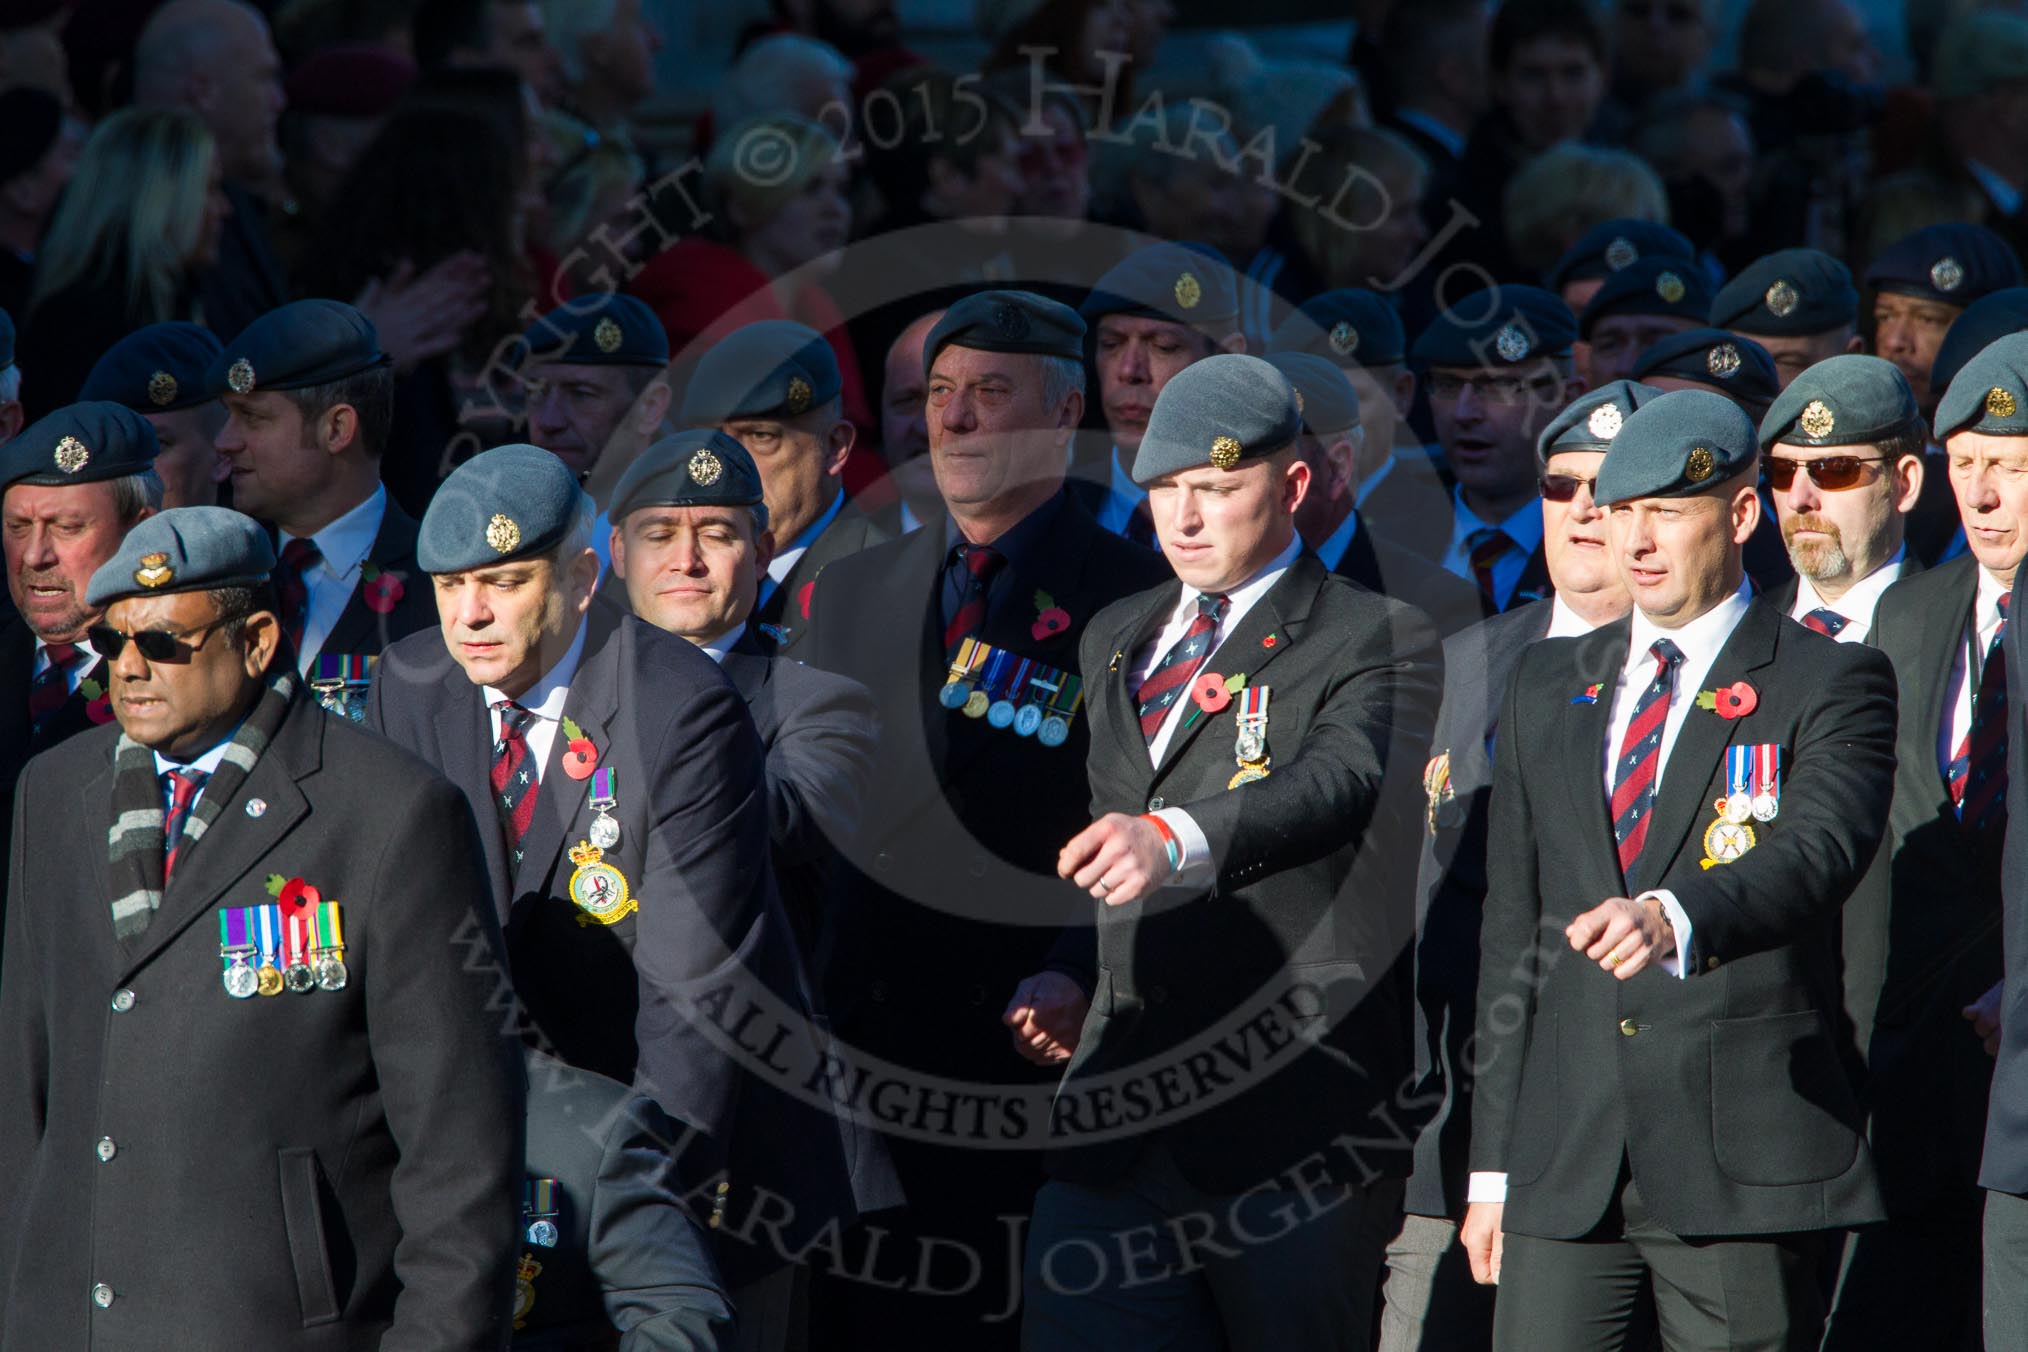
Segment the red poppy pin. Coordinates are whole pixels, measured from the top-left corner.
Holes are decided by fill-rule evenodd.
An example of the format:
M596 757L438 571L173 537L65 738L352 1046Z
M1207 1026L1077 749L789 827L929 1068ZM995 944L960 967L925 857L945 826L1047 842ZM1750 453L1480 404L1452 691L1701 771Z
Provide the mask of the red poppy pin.
M1273 633L1269 633L1261 640L1261 646L1265 649L1273 649L1277 644L1279 640L1277 635Z
M269 874L265 880L265 887L268 894L277 898L283 905L297 908L320 905L322 899L319 889L300 877L286 878L279 874Z
M362 566L362 598L367 608L377 614L385 615L393 612L405 593L404 585L399 575L379 569L369 561Z
M87 678L79 682L78 691L86 700L86 714L93 724L103 724L111 722L115 717L106 688L98 681Z
M1698 692L1695 701L1698 708L1717 713L1722 719L1733 720L1751 714L1757 706L1758 695L1756 688L1747 681L1742 680L1725 687Z
M561 727L567 740L567 749L561 760L562 767L567 776L575 780L582 780L590 777L596 768L598 759L597 747L584 735L582 727L566 716L561 722Z
M802 618L806 620L810 618L811 602L816 581L812 579L801 586L798 590L796 599Z
M1227 687L1226 678L1214 672L1208 672L1201 675L1193 682L1191 694L1194 702L1207 714L1217 714L1230 705L1232 693Z
M1039 642L1066 631L1072 623L1068 612L1057 606L1049 592L1037 590L1034 600L1038 615L1031 629L1031 637Z

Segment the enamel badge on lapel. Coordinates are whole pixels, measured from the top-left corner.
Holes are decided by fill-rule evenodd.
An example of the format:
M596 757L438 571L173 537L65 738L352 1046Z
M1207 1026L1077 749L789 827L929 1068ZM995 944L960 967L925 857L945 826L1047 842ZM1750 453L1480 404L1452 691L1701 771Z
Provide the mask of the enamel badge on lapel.
M568 884L569 895L579 910L578 923L582 926L593 924L612 925L637 910L637 903L631 895L627 881L617 868L602 861L602 850L585 839L570 849L569 856L575 867Z
M1602 688L1602 683L1593 683L1571 699L1571 705L1595 705L1598 701Z
M1238 729L1234 748L1237 771L1228 783L1228 790L1268 777L1271 760L1267 748L1268 710L1270 688L1266 686L1247 686L1238 692L1235 720Z

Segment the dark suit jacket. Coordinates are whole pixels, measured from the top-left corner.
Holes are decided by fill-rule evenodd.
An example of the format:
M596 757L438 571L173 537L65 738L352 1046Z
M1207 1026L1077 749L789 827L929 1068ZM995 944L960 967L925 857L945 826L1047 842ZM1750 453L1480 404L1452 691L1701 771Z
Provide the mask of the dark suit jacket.
M2021 1196L2028 1195L2028 870L2018 865L2028 858L2028 813L2016 804L2007 821L2006 856L2017 865L2002 871L2004 991L2002 1005L2002 1042L1992 1075L1990 1103L1979 1182L1982 1187ZM2028 708L2028 683L2022 678L2028 663L2022 640L2023 625L2009 624L2005 641L2009 719L2008 771L2010 784L2028 783L2028 736L2022 736L2020 711Z
M727 1053L728 1026L756 1003L768 1011L743 1029L760 1046L782 1029L774 1061L815 1066L824 1042L771 871L764 755L742 700L711 659L686 640L593 604L583 656L563 708L614 771L620 842L602 858L620 870L640 908L612 924L580 924L568 891L571 846L589 838L590 780L572 780L562 769L566 738L553 739L519 866L511 866L490 797L490 722L481 695L433 631L411 635L384 653L369 701L368 723L444 770L465 793L481 822L494 903L504 921L516 993L530 1021L563 1060L627 1082L644 1081L667 1112L709 1134L687 1166L698 1173L727 1168L744 1204L771 1191L793 1199L800 1228L852 1213L846 1151L833 1118L781 1095L763 1058ZM744 1260L727 1251L728 1279L738 1285Z
M1117 906L1086 900L1096 916L1098 963L1090 1013L1058 1094L1053 1176L1101 1185L1121 1178L1150 1137L1159 1139L1198 1188L1238 1193L1319 1150L1331 1175L1365 1181L1374 1173L1406 1173L1406 1152L1383 1147L1342 1152L1329 1147L1342 1132L1372 1138L1406 1073L1407 1038L1391 973L1411 929L1406 890L1387 885L1386 841L1412 829L1415 782L1426 755L1440 680L1435 632L1417 612L1332 576L1306 551L1223 639L1204 668L1268 688L1269 777L1234 789L1233 719L1214 714L1177 731L1160 765L1151 765L1128 685L1134 652L1157 635L1182 595L1176 580L1110 606L1092 621L1080 649L1090 680L1092 815L1182 807L1204 832L1217 868L1209 890L1176 890ZM1213 1030L1239 1052L1202 1056L1209 1072L1187 1071L1191 1041ZM1128 1077L1119 1093L1092 1084L1114 1074Z
M1476 587L1412 551L1370 531L1362 513L1362 520L1333 571L1371 590L1403 602L1425 613L1443 639L1479 623L1484 617L1482 601Z
M1628 655L1629 620L1576 639L1543 640L1523 652L1500 718L1487 857L1471 1170L1507 1173L1506 1231L1568 1239L1590 1232L1614 1196L1625 1157L1658 1224L1685 1236L1833 1229L1882 1215L1859 1108L1833 1034L1840 1007L1835 947L1838 912L1879 847L1891 792L1894 714L1891 669L1880 653L1817 636L1755 599L1708 672L1707 688L1748 680L1759 693L1753 713L1730 720L1692 706L1662 771L1642 856L1621 876L1602 779L1612 691ZM1571 918L1607 899L1653 888L1672 890L1694 928L1683 980L1655 968L1623 982L1570 949L1561 931ZM1758 845L1734 863L1703 870L1700 840L1726 787L1725 749L1734 744L1779 743L1784 777L1779 816L1753 825ZM1604 685L1594 704L1573 700L1592 682Z
M420 630L436 630L439 622L431 578L420 568L415 555L419 525L389 495L379 531L367 556L369 564L401 581L402 594L388 613L381 614L367 604L363 580L355 588L318 652L336 655L379 654L390 644Z
M1413 447L1396 451L1394 467L1371 491L1358 508L1364 521L1380 535L1433 563L1441 559L1448 546L1453 526L1453 499L1432 462Z
M177 871L148 930L130 942L112 935L106 845L112 815L114 726L87 733L30 762L17 803L7 955L0 985L0 1163L0 1343L10 1348L271 1346L304 1349L497 1349L506 1346L513 1270L512 1228L522 1152L523 1072L494 1004L506 980L470 813L460 794L427 766L299 699L236 796ZM233 1000L220 983L218 908L266 904L266 875L302 876L342 907L349 981L341 990ZM95 1282L115 1293L103 1310L90 1297Z
M816 538L764 603L757 608L755 619L779 631L778 645L784 652L794 647L806 633L810 616L808 604L817 578L826 566L838 559L891 540L894 536L848 500L832 523Z
M2001 834L1977 839L1962 828L1939 763L1938 738L1952 716L1952 661L1963 657L1979 572L1974 559L1966 555L1889 588L1880 599L1869 640L1892 660L1897 680L1899 717L1895 786L1887 836L1871 870L1842 913L1846 1006L1853 1023L1855 1046L1866 1062L1865 1097L1884 1198L1892 1214L1907 1214L1956 1189L1960 1194L1975 1186L1984 1133L1992 1062L1960 1011L2001 979Z
M511 1344L517 1352L580 1352L611 1347L617 1332L629 1352L709 1352L731 1344L732 1311L704 1230L684 1204L684 1188L674 1157L682 1131L652 1100L615 1081L529 1049L525 1054L529 1087L526 1177L556 1182L556 1245L521 1244L519 1254L541 1265L517 1292L517 1301L534 1295Z
M1405 1205L1410 1213L1453 1217L1464 1210L1473 1076L1469 1071L1480 964L1480 922L1487 889L1486 842L1498 718L1512 674L1526 646L1547 636L1553 605L1545 600L1510 610L1445 640L1444 685L1430 756L1447 760L1450 803L1425 804L1416 892L1414 1051L1416 1087L1410 1099L1420 1131Z

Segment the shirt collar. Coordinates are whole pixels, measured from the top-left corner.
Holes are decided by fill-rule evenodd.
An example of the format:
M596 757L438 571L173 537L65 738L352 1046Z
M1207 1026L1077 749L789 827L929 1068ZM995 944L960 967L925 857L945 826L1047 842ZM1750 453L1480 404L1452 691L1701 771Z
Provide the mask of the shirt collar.
M1454 157L1462 157L1467 139L1462 134L1427 114L1412 108L1398 108L1394 115L1397 121L1422 131Z
M1025 557L1034 550L1039 540L1055 521L1065 497L1064 491L1059 490L1014 526L990 543L989 547L1001 553L1007 565L1019 571ZM946 555L964 541L956 522L947 515L945 525Z
M1315 551L1327 569L1337 569L1342 562L1349 547L1357 532L1359 524L1359 512L1355 509L1347 513L1345 518L1326 540Z
M776 553L769 563L768 576L778 584L784 580L805 552L839 515L845 502L845 493L841 488L828 509Z
M226 753L244 722L243 718L241 723L236 725L219 741L201 755L187 760L175 760L164 755L159 751L154 752L157 779L173 770L198 771L208 776L215 775Z
M722 664L723 657L740 641L745 629L745 625L738 625L713 639L698 645L700 649L715 662Z
M100 656L87 637L81 635L72 645L80 651L89 655L91 659L90 665L95 665ZM39 670L46 666L48 660L45 655L49 645L38 635L35 639L35 668Z
M1127 502L1137 502L1146 495L1146 490L1134 481L1122 460L1120 448L1116 444L1112 449L1110 461L1111 469L1111 491L1114 497Z
M1685 666L1705 669L1722 649L1746 611L1752 595L1751 583L1743 581L1738 589L1702 615L1678 629L1663 629L1652 622L1637 606L1632 613L1632 627L1628 663L1630 669L1653 662L1649 649L1658 638L1669 638L1683 654Z
M576 633L564 656L528 690L514 702L532 714L550 721L560 721L571 684L582 658L589 622L582 617ZM486 707L490 710L494 704L509 697L492 686L483 686L481 693Z
M384 485L376 485L373 494L309 537L319 551L320 566L336 577L343 578L359 568L370 552L383 519L387 498ZM291 538L284 534L283 545Z
M1899 578L1905 554L1905 545L1888 560L1856 583L1835 602L1823 599L1811 579L1798 574L1798 613L1807 614L1810 610L1821 606L1853 620L1871 615L1882 593Z
M1540 497L1534 498L1502 521L1488 522L1479 517L1465 502L1460 486L1453 489L1454 503L1459 539L1467 539L1478 530L1491 527L1503 531L1523 553L1531 555L1542 542L1544 531Z
M2004 594L2010 594L2011 588L1999 582L1981 566L1978 570L1978 585L1975 606L1975 624L1978 629L1984 630L1998 623L1997 605L1999 597Z
M1552 593L1550 600L1552 608L1549 628L1545 637L1552 638L1581 636L1589 633L1599 626L1585 619L1572 608L1560 593Z
M1223 593L1228 597L1227 617L1244 613L1273 587L1300 554L1303 545L1299 535L1292 535L1291 539L1275 558L1238 586ZM1198 598L1207 594L1186 584L1176 613L1195 608Z

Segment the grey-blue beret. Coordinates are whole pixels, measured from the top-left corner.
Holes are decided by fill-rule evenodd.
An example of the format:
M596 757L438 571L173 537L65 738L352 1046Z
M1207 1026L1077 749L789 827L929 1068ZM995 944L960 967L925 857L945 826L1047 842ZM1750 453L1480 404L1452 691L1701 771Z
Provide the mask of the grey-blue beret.
M139 412L169 412L200 406L216 399L217 391L208 385L206 373L224 347L215 336L198 324L174 321L152 324L137 330L109 349L94 366L80 393L80 400L113 400Z
M1622 218L1604 222L1586 232L1564 255L1547 276L1546 285L1557 292L1569 282L1607 277L1645 258L1672 258L1687 264L1695 260L1696 250L1687 237L1667 225L1640 219Z
M1762 450L1778 442L1809 447L1867 444L1922 430L1920 413L1908 381L1894 364L1875 356L1848 353L1834 356L1805 369L1774 401L1762 421L1758 440Z
M616 524L637 509L655 506L693 506L716 505L752 507L764 503L763 482L751 455L737 439L714 429L688 429L654 442L629 466L614 489L607 517Z
M300 389L328 384L392 362L381 349L373 323L352 306L334 300L312 299L285 304L253 321L224 347L207 370L205 382L211 396Z
M1776 251L1753 261L1719 290L1709 309L1709 325L1749 335L1805 336L1828 332L1856 324L1860 297L1849 269L1843 262L1818 249L1799 247Z
M1084 361L1083 340L1087 328L1079 315L1068 307L1031 292L1015 290L991 290L968 295L950 306L931 330L924 344L924 371L927 376L943 346L954 345L984 351L1066 357L1080 362Z
M1538 468L1545 468L1550 457L1561 452L1607 452L1628 418L1664 392L1633 380L1615 380L1578 397L1557 414L1538 435L1536 447Z
M1109 314L1141 314L1198 327L1226 325L1238 320L1238 290L1231 264L1209 245L1162 242L1136 250L1104 274L1078 309L1088 326Z
M1990 293L1974 302L1955 318L1939 344L1930 374L1929 388L1932 392L1946 390L1964 365L1978 352L2000 337L2028 329L2028 287L2011 287Z
M2028 333L2015 333L2001 337L1973 356L1962 368L1940 401L1935 418L1935 432L1939 442L1960 431L2009 436L2028 435Z
M1778 372L1770 353L1752 340L1721 329L1702 327L1665 336L1640 353L1630 374L1638 381L1662 376L1692 381L1709 387L1748 406L1750 417L1761 414L1781 390Z
M1536 287L1504 284L1480 291L1448 306L1416 339L1410 353L1416 367L1502 368L1550 357L1567 357L1577 336L1577 324L1569 308L1559 296Z
M1984 227L1964 222L1927 226L1891 244L1867 269L1865 284L1880 291L1909 295L1962 307L1990 292L2023 284L2022 266L2013 249L1999 235Z
M1700 269L1679 259L1652 257L1643 259L1610 275L1586 305L1578 321L1579 335L1588 338L1599 321L1612 315L1663 316L1686 319L1702 326L1711 305L1710 290Z
M1702 389L1663 392L1627 417L1603 460L1592 492L1600 505L1640 498L1691 496L1728 480L1755 463L1758 451L1752 420L1731 399Z
M715 424L737 418L792 418L824 405L839 396L842 380L836 357L828 341L814 329L792 320L767 320L745 325L716 342L700 359L687 385L678 420L691 425Z
M1342 369L1330 360L1311 352L1271 352L1263 359L1283 374L1297 392L1303 425L1315 435L1325 437L1344 432L1359 425L1359 401L1356 391Z
M1207 466L1231 470L1244 460L1273 452L1294 443L1303 423L1295 389L1280 371L1263 359L1241 354L1217 354L1188 366L1171 378L1158 395L1132 468L1133 481L1144 486L1170 474Z
M530 444L512 444L482 452L458 467L438 488L422 520L417 543L417 562L430 574L453 573L544 553L560 544L577 520L584 496L574 474L554 454Z
M1269 340L1268 352L1309 351L1328 358L1341 366L1375 367L1399 364L1404 360L1406 344L1404 326L1395 308L1375 292L1355 288L1346 288L1323 293L1305 302L1276 328Z
M48 486L95 482L125 477L150 470L159 452L159 442L151 423L131 409L111 401L80 402L53 410L0 447L0 489L19 483Z
M244 514L214 505L167 509L146 518L129 530L116 553L93 573L87 588L87 604L101 607L123 597L262 585L267 582L277 559L266 529Z
M576 365L666 366L671 358L667 336L657 316L646 304L631 296L607 293L592 297L576 298L550 311L532 324L523 335L531 360Z

